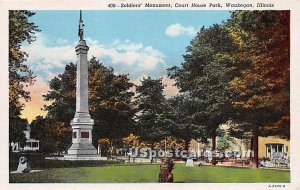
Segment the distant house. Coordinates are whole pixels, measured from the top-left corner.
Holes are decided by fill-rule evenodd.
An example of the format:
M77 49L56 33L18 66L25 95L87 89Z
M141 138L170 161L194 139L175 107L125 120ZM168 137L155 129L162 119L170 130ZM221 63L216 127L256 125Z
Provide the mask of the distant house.
M39 149L39 140L34 139L30 138L30 134L31 130L29 124L26 131L23 131L25 135L26 139L26 143L24 147L20 147L19 142L11 142L10 147L11 145L11 150L15 152L24 151L38 151Z
M272 136L268 136L270 137L259 137L259 158L264 158L262 157L268 158L271 160L279 158L284 158L288 159L290 155L290 143L288 140L279 138Z
M273 136L270 136L266 137L259 137L258 142L258 155L259 159L266 158L270 159L271 160L281 159L285 159L289 160L290 154L290 141L285 139L283 139ZM231 136L230 141L228 141L229 146L227 150L227 151L232 152L240 153L238 157L241 158L247 158L251 157L251 144L250 137L247 139L240 139L232 137ZM190 149L193 150L197 150L197 152L203 152L203 149L209 149L210 151L211 145L211 139L208 139L209 143L206 145L199 143L198 143L194 140L191 141L191 144ZM222 129L226 130L230 127L227 125L222 125L221 127ZM219 141L220 137L217 137L217 142ZM229 136L228 132L225 136ZM219 149L217 144L217 149Z

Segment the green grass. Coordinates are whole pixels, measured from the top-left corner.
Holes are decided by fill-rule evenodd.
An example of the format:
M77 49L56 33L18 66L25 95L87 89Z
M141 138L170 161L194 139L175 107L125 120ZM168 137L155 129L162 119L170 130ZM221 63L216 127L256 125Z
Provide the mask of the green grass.
M196 167L190 168L182 165L176 168L173 173L175 182L186 182L209 183L251 183L256 182L254 183L265 182L275 182L290 183L290 171L272 170L259 169L243 168L234 168L230 167L212 166Z
M10 183L50 183L57 182L78 183L76 182L85 183L117 183L115 182L124 183L135 183L139 182L145 183L158 182L159 165L155 164L141 165L134 165L126 164L124 165L114 166L92 167L63 168L49 169L36 173L18 174L10 174ZM242 168L235 168L214 166L194 167L186 167L182 164L175 164L175 169L173 170L174 178L174 182L185 183L232 183L257 183L261 182L272 183L290 183L290 171L256 169Z

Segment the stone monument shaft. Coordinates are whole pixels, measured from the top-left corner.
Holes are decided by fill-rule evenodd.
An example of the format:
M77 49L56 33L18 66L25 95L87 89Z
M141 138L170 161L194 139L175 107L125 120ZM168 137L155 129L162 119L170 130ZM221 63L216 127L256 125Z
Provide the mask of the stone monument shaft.
M80 12L79 28L78 32L79 40L77 45L75 49L77 56L77 63L76 86L76 110L74 118L71 122L72 130L72 145L68 151L68 155L78 157L86 155L93 155L97 154L97 150L93 147L92 142L92 131L94 122L91 118L89 113L88 96L88 72L87 53L89 49L83 36L83 29L84 25L83 23L81 11Z
M84 40L80 40L77 46L76 47L76 52L78 61L77 62L77 72L76 91L76 113L83 113L87 114L89 113L88 106L88 73L87 56L87 52L89 49Z

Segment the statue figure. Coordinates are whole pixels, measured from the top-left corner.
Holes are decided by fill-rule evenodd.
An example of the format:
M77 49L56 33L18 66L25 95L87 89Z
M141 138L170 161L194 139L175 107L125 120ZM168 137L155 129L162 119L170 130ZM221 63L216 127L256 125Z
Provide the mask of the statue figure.
M82 39L83 41L83 32L84 26L82 18L82 12L80 9L80 17L79 24L78 35L81 41Z

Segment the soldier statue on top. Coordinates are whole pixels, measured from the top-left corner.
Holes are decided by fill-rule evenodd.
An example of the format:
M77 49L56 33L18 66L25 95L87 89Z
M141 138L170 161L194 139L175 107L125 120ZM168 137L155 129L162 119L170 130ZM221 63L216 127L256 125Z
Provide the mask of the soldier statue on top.
M79 24L78 35L81 41L82 39L83 41L83 30L84 26L82 18L82 13L80 9L80 17Z

